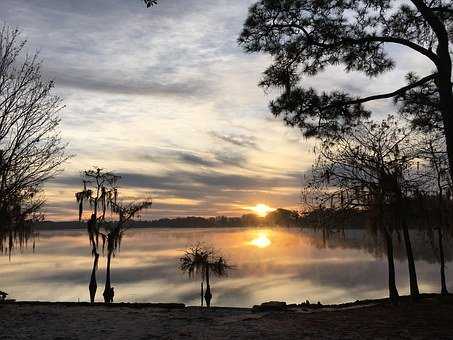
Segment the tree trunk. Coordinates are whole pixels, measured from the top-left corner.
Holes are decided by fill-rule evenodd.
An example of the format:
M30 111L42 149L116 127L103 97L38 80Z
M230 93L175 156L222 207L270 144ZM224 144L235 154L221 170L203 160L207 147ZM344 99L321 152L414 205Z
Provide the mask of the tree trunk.
M201 290L200 292L201 296L200 294L201 298L201 307L203 307L203 299L204 299L203 295L204 291L203 286L203 280L201 283Z
M441 287L441 294L444 295L448 295L448 291L446 286L445 267L445 259L443 247L443 237L441 228L438 228L439 249L440 257Z
M446 146L449 163L449 169L450 177L453 181L453 97L453 93L451 81L452 75L452 62L450 52L450 43L449 34L446 25L434 14L424 13L421 11L426 18L429 24L433 29L437 37L437 43L436 53L438 57L437 67L438 75L437 79L435 80L439 95L440 112L441 112L444 130L444 134L446 139ZM420 4L416 5L420 11Z
M398 291L396 286L395 273L394 259L393 250L393 243L392 236L387 229L388 228L382 227L383 231L387 250L388 270L388 281L389 297L390 301L394 304L398 303L399 296Z
M419 291L416 271L414 258L411 243L410 237L407 225L403 219L402 226L404 239L408 263L409 274L410 284L410 294L413 299L418 300L419 298Z
M109 252L107 258L106 277L105 288L103 294L105 303L107 304L113 302L113 288L111 287L110 272L111 258L112 254L113 253Z
M96 251L94 254L93 268L92 269L91 277L89 285L90 301L92 303L94 303L97 289L96 273L98 265L99 255Z
M209 268L207 265L206 272L206 289L204 297L205 297L206 304L207 308L210 308L210 304L212 297L212 296L210 288L209 276L210 276L209 272Z
M437 228L438 234L439 253L440 263L441 287L441 295L448 295L448 291L446 286L445 267L445 258L443 244L443 236L442 229L445 225L446 228L448 225L444 218L443 189L441 183L441 175L436 163L435 162L436 167L437 177L437 183L439 192L438 193L439 223L439 227Z
M449 166L450 178L453 179L453 117L450 116L453 115L453 100L449 101L452 102L449 112L446 113L441 116L443 116L444 132L446 142L446 146L449 164Z

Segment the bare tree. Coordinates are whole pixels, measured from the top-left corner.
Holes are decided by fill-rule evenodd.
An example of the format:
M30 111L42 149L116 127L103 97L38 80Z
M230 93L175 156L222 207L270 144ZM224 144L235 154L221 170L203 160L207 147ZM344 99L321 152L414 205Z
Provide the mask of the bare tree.
M43 198L39 194L44 183L58 172L61 166L68 158L65 149L66 144L62 142L58 129L60 121L59 113L63 106L61 98L53 94L54 81L45 80L41 72L41 62L37 54L31 55L26 54L24 50L27 41L22 39L18 30L5 25L0 30L0 243L5 242L5 235L9 235L11 247L19 239L27 236L18 230L26 231L30 229L24 225L38 218L38 213L44 202Z
M429 209L427 214L425 210L423 215L428 216L430 227L437 231L438 246L437 245L438 257L440 264L441 288L441 295L448 295L445 271L445 260L443 238L444 240L444 233L450 230L451 218L451 204L452 184L448 169L448 157L446 152L442 134L438 132L432 133L426 136L421 144L421 153L420 158L423 163L420 170L423 174L424 180L423 196L422 202L424 210Z
M398 295L396 285L393 255L393 244L392 235L396 227L402 229L406 248L410 277L411 296L418 299L419 293L414 258L407 223L405 211L406 199L411 190L415 190L419 187L420 177L413 171L418 155L418 150L415 144L414 132L400 127L397 120L391 117L381 123L365 122L350 130L348 134L342 134L333 142L329 139L325 140L321 145L318 151L318 158L313 170L313 177L308 185L324 190L323 202L330 202L331 208L336 205L343 210L348 209L367 210L372 218L373 223L383 235L387 248L387 254L389 274L389 294L392 301L396 302Z

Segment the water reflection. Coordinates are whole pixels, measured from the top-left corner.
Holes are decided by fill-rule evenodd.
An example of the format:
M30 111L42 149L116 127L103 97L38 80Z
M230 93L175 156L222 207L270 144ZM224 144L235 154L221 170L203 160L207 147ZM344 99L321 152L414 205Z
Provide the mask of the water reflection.
M276 300L298 303L306 300L333 303L366 298L384 297L387 293L387 271L383 248L377 241L381 238L370 235L361 230L350 230L340 233L326 235L312 230L301 231L297 229L248 229L244 228L220 229L143 229L131 230L124 238L121 252L113 259L116 270L112 274L112 281L115 286L116 301L145 302L182 302L193 305L199 305L200 286L198 280L189 280L178 270L178 260L186 248L198 242L210 244L219 249L236 267L227 280L214 280L212 305L249 306L263 301ZM0 257L0 287L13 298L25 300L74 301L89 301L87 286L90 276L91 260L84 230L77 231L41 232L34 255L30 250L14 256L10 263L7 257ZM434 252L423 233L415 232L413 237L421 292L439 292L439 269ZM396 252L398 285L402 293L408 293L404 245L397 242ZM449 265L452 258L451 246L446 246ZM100 261L100 278L104 277L104 261ZM447 282L451 289L452 275L447 271Z
M250 241L250 245L251 244L259 248L266 248L271 245L271 241L268 236L269 232L270 231L259 231L258 235Z

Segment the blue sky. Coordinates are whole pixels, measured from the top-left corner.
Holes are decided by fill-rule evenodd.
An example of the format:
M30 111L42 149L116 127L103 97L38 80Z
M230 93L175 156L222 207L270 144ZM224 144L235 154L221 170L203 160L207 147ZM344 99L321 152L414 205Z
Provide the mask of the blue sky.
M44 61L44 75L56 81L56 92L63 97L66 107L62 112L61 135L69 144L69 152L75 155L61 174L46 187L47 206L46 212L49 219L76 219L74 193L79 187L81 170L97 165L123 175L122 193L128 198L139 198L150 193L154 200L154 207L146 214L145 218L190 215L240 215L248 212L249 207L262 202L273 207L297 208L303 175L311 167L313 142L303 139L297 131L286 127L268 112L267 105L273 94L266 94L256 85L270 60L268 56L244 54L238 46L236 40L253 0L168 0L151 9L146 9L140 0L1 0L0 5L0 21L21 28L31 53L37 49ZM356 94L374 93L383 90L392 90L404 81L404 74L413 69L430 71L424 60L403 49L390 48L399 62L396 71L371 81L361 74L347 74L337 67L306 81L307 85L326 90L342 88ZM378 116L393 111L388 101L371 104Z

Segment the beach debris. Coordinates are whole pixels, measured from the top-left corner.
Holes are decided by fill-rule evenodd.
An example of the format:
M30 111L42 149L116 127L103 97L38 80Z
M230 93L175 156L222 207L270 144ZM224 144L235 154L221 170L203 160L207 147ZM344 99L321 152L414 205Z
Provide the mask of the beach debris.
M8 293L1 291L0 292L0 301L5 301L7 296L8 296Z
M252 309L253 312L274 311L280 311L287 310L288 306L286 302L274 301L271 301L263 303L260 305L254 305Z

